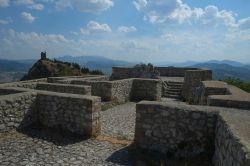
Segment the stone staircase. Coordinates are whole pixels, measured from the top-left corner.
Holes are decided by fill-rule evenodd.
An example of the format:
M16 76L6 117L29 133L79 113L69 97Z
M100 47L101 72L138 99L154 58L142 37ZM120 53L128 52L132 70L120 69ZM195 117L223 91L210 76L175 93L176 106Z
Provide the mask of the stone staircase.
M183 82L179 82L167 81L169 82L164 82L163 85L163 96L169 98L180 99L181 95L181 91L183 86Z

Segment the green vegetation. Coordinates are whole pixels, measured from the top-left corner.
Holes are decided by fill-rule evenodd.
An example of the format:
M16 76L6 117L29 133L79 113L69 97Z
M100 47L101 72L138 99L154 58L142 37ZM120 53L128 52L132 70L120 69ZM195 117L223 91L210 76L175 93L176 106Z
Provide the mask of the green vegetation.
M231 85L233 85L240 88L241 89L249 93L250 93L250 82L241 80L241 79L229 77L230 78L227 78L223 80L221 80Z

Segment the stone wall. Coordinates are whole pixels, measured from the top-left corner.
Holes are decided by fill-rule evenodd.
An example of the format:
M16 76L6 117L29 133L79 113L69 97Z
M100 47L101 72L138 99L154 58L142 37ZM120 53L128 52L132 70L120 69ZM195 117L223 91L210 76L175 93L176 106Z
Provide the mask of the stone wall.
M198 70L198 68L191 68L173 67L155 67L154 69L158 71L160 74L160 76L177 77L184 77L187 70ZM112 79L116 80L118 79L135 78L139 78L137 77L134 71L135 70L134 68L118 67L113 67L112 70Z
M72 84L83 85L87 85L91 86L92 94L92 95L96 96L100 96L103 101L112 101L117 100L115 101L123 102L129 100L136 100L134 101L143 100L160 100L161 98L161 83L159 80L153 79L122 79L124 80L108 81L100 81L78 80L74 80L71 82Z
M159 72L161 76L176 77L183 77L185 76L185 72L188 70L198 70L198 68L192 68L176 67L155 67L156 70L159 71Z
M60 128L77 134L86 136L90 137L92 136L96 136L100 134L100 122L99 122L101 106L101 101L99 97L70 94L60 94L52 92L39 92L37 100L38 118L40 123L45 126L55 128Z
M22 93L0 96L0 133L2 132L6 132L13 129L26 127L36 122L37 121L36 102L36 94L34 93L29 92L26 92Z
M210 112L202 111L202 109L193 108L184 104L184 105L169 102L164 103L156 102L143 101L136 105L136 118L135 141L136 145L140 148L152 151L171 154L178 158L181 157L193 157L197 155L204 154L210 154L212 153L206 148L215 146L213 141L214 136L216 117L214 112Z
M220 81L203 81L199 84L201 85L197 88L196 89L194 96L194 104L205 105L207 105L207 100L208 96L213 95L225 95L229 94L229 92L227 83Z
M182 96L185 100L186 101L192 104L194 101L195 96L196 88L200 86L201 81L210 80L212 80L212 72L211 70L207 70L203 69L205 70L189 70L185 72L184 82L182 90Z
M78 85L62 84L42 83L38 83L36 89L41 90L51 91L55 92L66 93L78 94L87 95L91 95L91 87L89 86Z
M132 88L134 80L132 79L126 79L122 80L112 81L111 88L111 100L113 100L119 102L124 102L130 100L132 92Z
M213 162L215 166L249 166L250 164L250 157L249 148L247 151L247 147L246 147L238 140L241 138L237 138L232 132L226 121L220 116L219 115L216 127L215 146L215 151L213 159Z
M112 67L112 79L114 80L125 79L129 78L133 78L132 74L131 76L132 68L120 67Z
M41 124L46 127L59 128L65 131L68 131L80 135L91 137L100 134L100 122L99 122L101 106L101 100L99 97L82 95L62 93L51 92L38 90L31 90L27 89L27 92L18 93L0 96L0 132L6 132L13 129L27 127L33 124ZM17 91L21 90L25 90L25 88L17 88L16 87ZM15 90L15 87L10 87L10 91Z
M134 101L148 100L153 101L159 101L161 100L162 90L162 83L159 81L161 80L151 79L135 79L133 80L132 91L131 97L130 99Z
M136 119L135 142L136 146L149 152L164 154L163 157L167 154L177 158L182 157L187 158L201 155L208 155L213 161L214 166L250 166L250 135L249 131L250 123L250 112L247 110L234 109L217 107L203 106L187 105L186 103L173 101L160 102L141 101L136 107Z

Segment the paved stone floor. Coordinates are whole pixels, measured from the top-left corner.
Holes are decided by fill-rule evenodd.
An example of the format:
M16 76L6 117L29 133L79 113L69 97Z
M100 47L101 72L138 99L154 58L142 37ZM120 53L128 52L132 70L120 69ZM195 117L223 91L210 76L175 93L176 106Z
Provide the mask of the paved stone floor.
M122 165L126 166L133 165L129 153L128 147L123 145L116 144L112 144L106 141L100 141L93 139L89 139L85 140L55 131L42 129L33 129L31 128L20 132L14 131L0 135L0 166L6 166L8 165L13 166L24 165L28 166L35 165L72 165L95 166L105 166ZM126 104L118 106L101 113L102 133L109 136L123 139L128 138L132 140L134 135L135 117L135 103L126 103Z
M105 135L111 136L115 138L122 139L133 140L134 136L135 128L136 108L136 103L130 102L122 105L119 105L115 107L102 112L101 113L101 118L102 134Z

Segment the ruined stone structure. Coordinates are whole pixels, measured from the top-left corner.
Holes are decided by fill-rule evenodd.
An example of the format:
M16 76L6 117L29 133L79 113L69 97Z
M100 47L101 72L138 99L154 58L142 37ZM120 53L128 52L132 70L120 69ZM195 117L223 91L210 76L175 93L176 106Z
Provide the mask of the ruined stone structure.
M101 127L100 122L101 101L120 102L134 101L138 102L136 108L136 114L135 135L134 142L137 148L152 152L171 154L177 158L193 158L204 154L210 157L215 166L246 166L250 165L250 129L250 101L249 94L235 87L222 82L212 80L212 74L211 70L191 68L157 67L159 68L152 68L141 75L133 69L129 68L113 68L113 73L111 78L108 76L97 76L89 75L78 77L53 77L36 80L4 84L0 84L0 134L15 129L26 128L34 124L42 125L47 128L56 128L83 136L92 137L99 136ZM157 78L153 77L151 72L158 73ZM180 100L168 99L165 98L177 98Z
M46 60L47 59L46 52L45 50L45 52L41 52L41 60Z

